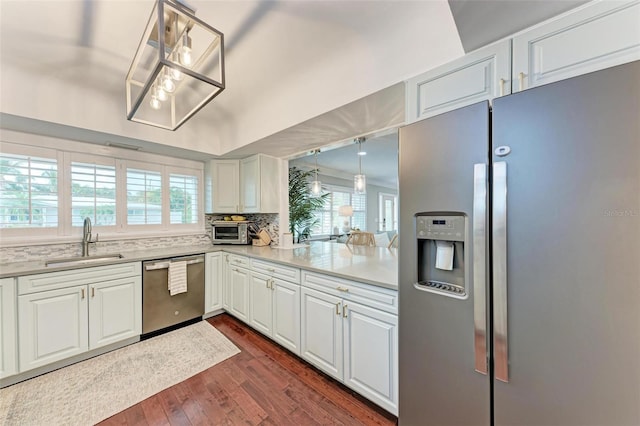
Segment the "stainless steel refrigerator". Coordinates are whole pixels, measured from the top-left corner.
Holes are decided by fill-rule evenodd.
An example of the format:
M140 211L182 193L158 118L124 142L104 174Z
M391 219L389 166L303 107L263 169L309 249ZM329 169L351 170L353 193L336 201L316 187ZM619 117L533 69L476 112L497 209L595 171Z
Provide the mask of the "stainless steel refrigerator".
M640 425L640 62L635 62L495 99L492 108L486 101L430 118L399 129L399 186L400 218L399 241L399 425Z

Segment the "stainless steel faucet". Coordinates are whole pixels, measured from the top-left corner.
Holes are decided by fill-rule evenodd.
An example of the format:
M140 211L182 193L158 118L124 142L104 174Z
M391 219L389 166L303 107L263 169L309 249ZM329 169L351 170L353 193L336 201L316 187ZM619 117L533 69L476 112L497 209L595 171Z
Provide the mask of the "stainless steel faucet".
M85 217L83 227L82 253L82 257L89 256L89 244L98 242L98 234L96 234L96 239L92 241L92 228L91 221L89 217Z

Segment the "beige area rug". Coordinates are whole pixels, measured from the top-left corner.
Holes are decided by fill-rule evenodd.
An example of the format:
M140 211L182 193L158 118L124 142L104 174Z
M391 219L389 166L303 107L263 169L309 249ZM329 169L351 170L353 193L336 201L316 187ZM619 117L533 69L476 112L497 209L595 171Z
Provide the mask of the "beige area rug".
M92 425L113 415L234 355L241 351L207 321L203 321L75 364L0 390L0 425Z

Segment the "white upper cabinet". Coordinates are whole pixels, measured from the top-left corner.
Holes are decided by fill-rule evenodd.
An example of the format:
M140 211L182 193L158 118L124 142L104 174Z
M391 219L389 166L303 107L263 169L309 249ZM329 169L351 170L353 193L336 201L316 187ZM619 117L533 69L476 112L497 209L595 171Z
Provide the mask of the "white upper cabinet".
M214 213L278 213L280 205L280 187L279 183L280 173L280 159L258 154L241 160L213 160L209 162L207 169L207 211Z
M407 114L407 123L409 123L478 102L491 99L511 93L511 40L504 40L472 52L458 59L410 79L406 84Z
M235 213L239 212L239 160L212 160L209 165L208 175L208 180L210 184L210 195L211 203L206 207L210 208L210 212L221 213Z
M632 1L609 1L593 2L521 33L513 38L513 91L515 92L640 59L640 0Z
M275 213L279 211L280 196L279 181L279 160L275 158L260 154L258 154L240 161L240 212L247 213Z

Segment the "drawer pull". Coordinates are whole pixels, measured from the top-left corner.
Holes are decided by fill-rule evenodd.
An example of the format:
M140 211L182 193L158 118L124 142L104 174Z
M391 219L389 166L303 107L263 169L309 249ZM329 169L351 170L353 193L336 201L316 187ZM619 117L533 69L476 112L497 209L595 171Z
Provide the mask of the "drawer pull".
M347 318L347 309L348 305L343 305L343 310L342 308L343 313L343 317L346 318Z
M267 268L267 272L268 271L272 273L275 272L275 269L273 268Z
M349 289L345 287L337 286L339 287L336 287L337 290L343 292L349 292Z

